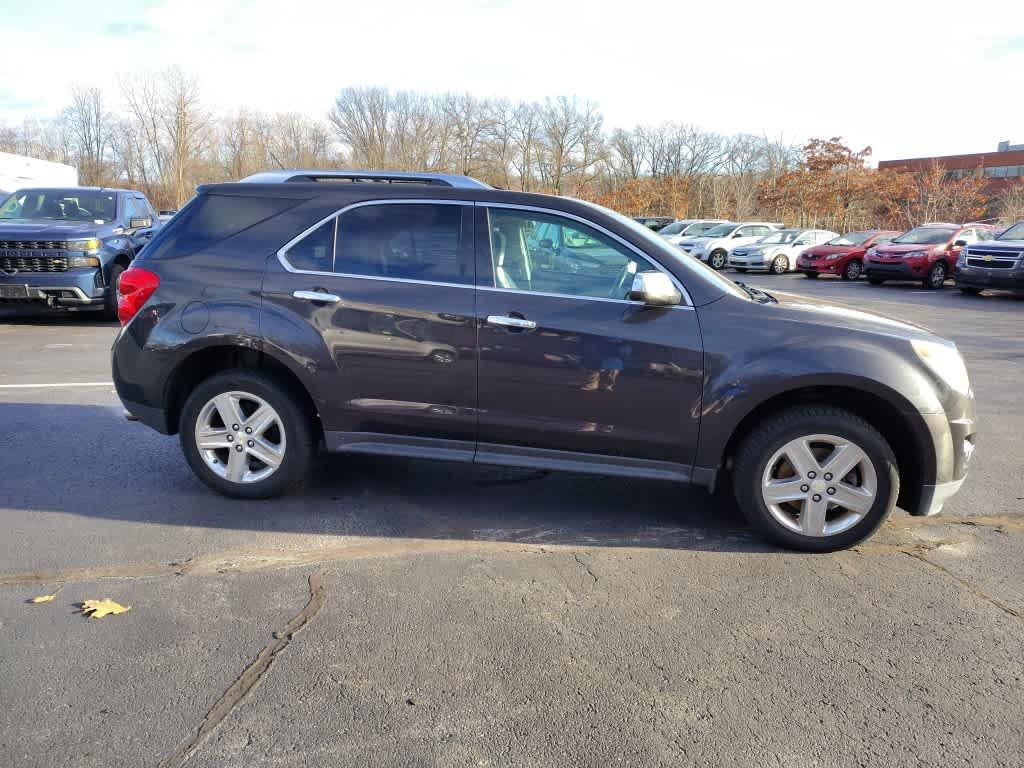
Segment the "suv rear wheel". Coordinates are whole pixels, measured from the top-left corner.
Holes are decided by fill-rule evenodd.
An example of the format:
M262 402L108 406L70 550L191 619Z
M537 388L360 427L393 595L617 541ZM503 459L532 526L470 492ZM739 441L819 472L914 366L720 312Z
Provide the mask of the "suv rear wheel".
M304 478L313 458L313 439L309 420L290 393L272 377L257 371L238 369L216 374L200 383L189 396L182 410L179 427L180 440L186 459L197 476L210 487L226 495L252 499L272 497Z
M850 547L870 536L891 512L898 496L899 480L894 454L885 439L867 422L846 410L824 406L806 406L788 409L758 425L742 444L735 459L734 492L743 514L758 531L784 546L800 550L820 552Z

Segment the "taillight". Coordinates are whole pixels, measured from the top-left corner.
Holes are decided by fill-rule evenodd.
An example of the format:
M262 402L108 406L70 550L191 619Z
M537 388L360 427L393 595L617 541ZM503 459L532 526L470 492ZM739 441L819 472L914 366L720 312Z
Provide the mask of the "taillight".
M118 316L122 325L127 324L135 315L156 289L160 281L157 275L141 267L133 266L122 273L118 283Z

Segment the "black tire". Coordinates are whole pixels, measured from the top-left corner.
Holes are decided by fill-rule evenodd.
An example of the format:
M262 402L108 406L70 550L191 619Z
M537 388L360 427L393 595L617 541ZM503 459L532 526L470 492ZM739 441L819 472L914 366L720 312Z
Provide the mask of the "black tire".
M942 288L948 275L948 267L944 261L940 260L935 263L929 271L922 284L925 289L934 290Z
M876 277L870 277L870 275L867 279L869 284L874 285L882 285L885 281L885 279Z
M972 296L977 296L981 295L983 289L975 287L969 286L958 286L959 290L965 295Z
M816 279L819 277L819 273L815 272L805 272L803 273L805 277L805 278L812 279Z
M306 413L292 392L273 376L261 371L245 369L232 369L215 374L197 385L189 395L182 409L179 424L179 436L183 452L192 470L209 487L227 496L250 499L262 499L278 495L305 478L314 457L314 431L310 415ZM241 391L260 397L276 411L282 423L286 439L284 454L281 464L269 477L249 483L233 482L214 473L202 458L195 439L195 425L204 406L217 395L233 391Z
M789 258L783 254L781 254L773 259L771 266L771 272L776 275L780 275L789 271Z
M842 279L850 281L859 279L862 273L862 264L858 259L853 259L849 262L848 262L841 275Z
M709 254L708 263L713 269L720 271L726 267L728 255L726 251L718 249Z
M117 290L120 277L124 270L124 267L116 263L111 265L108 280L108 290L104 302L103 313L104 319L116 321L119 319L118 314L118 294Z
M850 547L869 537L883 522L895 506L899 491L899 478L896 460L891 448L879 432L864 420L849 411L829 406L808 405L790 408L758 424L743 441L735 457L733 479L735 497L741 510L751 525L763 535L788 548L812 552L826 552ZM836 534L818 537L798 533L783 525L773 517L762 496L762 480L768 460L786 443L803 435L814 435L820 432L851 440L865 452L875 471L877 484L875 502L861 520L846 530Z

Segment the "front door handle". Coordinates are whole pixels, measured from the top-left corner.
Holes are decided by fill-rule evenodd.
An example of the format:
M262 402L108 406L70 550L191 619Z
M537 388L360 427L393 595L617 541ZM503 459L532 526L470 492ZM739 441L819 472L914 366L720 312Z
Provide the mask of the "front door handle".
M537 322L518 317L492 315L487 317L486 321L488 325L505 327L523 330L532 330L537 328Z
M342 302L342 298L334 294L319 291L303 290L297 290L292 293L294 298L305 300L318 303L328 303L330 304Z

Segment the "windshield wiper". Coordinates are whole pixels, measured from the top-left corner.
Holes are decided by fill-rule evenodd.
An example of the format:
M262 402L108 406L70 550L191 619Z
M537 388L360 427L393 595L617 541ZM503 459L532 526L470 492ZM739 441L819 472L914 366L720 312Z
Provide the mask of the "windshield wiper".
M778 303L777 299L770 294L760 289L750 286L740 281L734 281L734 283L743 289L754 300L760 303Z

